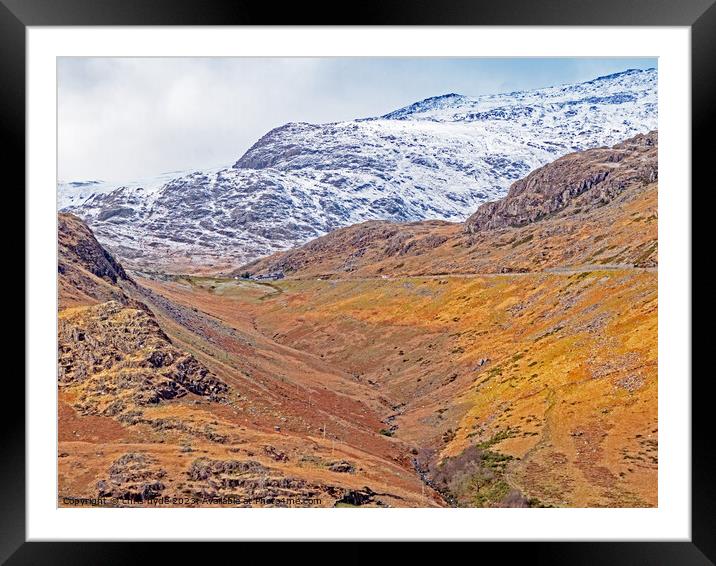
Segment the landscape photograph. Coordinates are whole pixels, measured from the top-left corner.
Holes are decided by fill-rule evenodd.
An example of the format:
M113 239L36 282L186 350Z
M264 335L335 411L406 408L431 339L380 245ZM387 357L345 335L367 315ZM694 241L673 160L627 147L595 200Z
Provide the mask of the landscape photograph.
M264 57L164 58L58 57L57 62L57 503L58 507L505 508L658 508L658 58L532 58Z

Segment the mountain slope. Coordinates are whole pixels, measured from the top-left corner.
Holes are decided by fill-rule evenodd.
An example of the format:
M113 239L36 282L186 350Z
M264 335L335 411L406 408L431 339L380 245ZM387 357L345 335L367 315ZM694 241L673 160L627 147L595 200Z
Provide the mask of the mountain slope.
M143 312L110 302L61 310L60 360L63 368L60 396L60 496L119 496L150 505L161 496L182 496L189 505L302 505L655 507L658 503L657 334L658 312L657 274L654 269L657 259L657 137L655 132L616 145L564 156L517 183L502 202L479 209L466 223L374 221L334 231L299 248L255 262L255 271L293 270L286 279L269 283L224 277L158 276L118 284L151 311L153 324ZM228 388L204 395L182 391L205 380L182 361L187 354ZM81 254L84 271L104 273L102 254ZM531 202L546 214L530 214Z
M123 268L109 252L101 246L85 223L72 214L58 214L58 293L60 309L69 306L114 300L126 305L132 302L121 285L134 285L133 281L126 273Z
M73 498L101 498L99 506L343 506L442 506L445 502L412 471L405 444L380 436L381 414L389 409L379 394L314 355L283 346L259 333L245 314L216 304L217 294L196 293L184 280L172 289L165 283L128 278L122 266L104 250L81 219L65 214L59 215L60 228L58 342L58 504L71 507ZM273 291L270 287L251 283L241 286L254 300Z
M609 203L627 188L654 183L658 178L658 139L656 131L631 138L610 148L601 148L570 154L538 169L511 186L506 197L500 201L483 204L466 222L466 228L472 233L491 228L524 226L549 216L578 201L583 211Z
M128 276L116 259L99 244L90 230L81 220L69 214L58 214L58 267L59 307L58 338L60 387L72 397L79 396L74 402L76 409L85 414L103 414L120 418L134 408L190 394L217 400L228 390L227 386L191 355L175 347L161 329L149 308L137 298L140 294L136 282Z
M567 155L539 169L513 184L505 198L482 206L462 224L431 221L403 224L384 222L368 222L337 230L297 248L259 259L236 270L234 274L264 275L278 273L297 278L323 277L346 278L385 276L488 273L576 268L587 266L655 267L657 263L657 201L658 137L656 132L633 137L610 148L592 149Z
M314 354L374 389L394 408L383 416L385 433L411 447L414 466L452 505L487 507L521 506L636 507L657 505L658 424L657 419L657 272L629 268L607 269L593 268L583 270L473 276L406 277L327 280L285 279L271 284L282 292L254 302L241 291L241 281L207 280L203 290L209 297L212 285L225 288L220 312L242 311L251 316L260 332L284 346Z
M282 294L251 304L238 292L231 299L251 313L259 330L285 345L317 354L380 391L396 409L385 420L390 435L420 448L414 454L414 467L454 506L507 506L648 507L657 505L658 430L657 407L658 373L657 197L658 135L652 131L609 147L567 154L513 184L505 199L484 205L463 224L434 221L409 223L369 222L337 230L296 249L263 258L236 271L263 274L283 271L288 277L272 283Z
M571 151L611 144L657 127L656 70L631 70L584 83L531 91L476 97L449 95L431 98L380 117L320 125L290 123L267 133L230 168L190 173L176 178L136 183L120 187L99 184L61 185L59 204L86 220L100 239L130 267L180 272L217 271L302 243L340 227L371 220L411 221L429 219L461 221L481 204L503 196L508 186L519 177Z

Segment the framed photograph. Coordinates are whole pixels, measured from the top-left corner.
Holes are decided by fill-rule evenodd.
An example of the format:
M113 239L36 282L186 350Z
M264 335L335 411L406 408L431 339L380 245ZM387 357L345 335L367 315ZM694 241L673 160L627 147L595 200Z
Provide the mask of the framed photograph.
M24 188L26 276L25 416L6 414L1 558L11 564L124 562L123 546L152 541L444 541L508 543L515 557L552 563L711 564L716 558L713 485L708 458L711 432L705 385L692 378L691 329L692 185L708 187L706 149L713 119L715 10L711 0L618 2L482 3L368 3L350 20L302 9L163 1L151 3L1 0L4 135L12 186ZM141 546L148 559L168 559L166 545ZM200 551L181 546L184 559Z

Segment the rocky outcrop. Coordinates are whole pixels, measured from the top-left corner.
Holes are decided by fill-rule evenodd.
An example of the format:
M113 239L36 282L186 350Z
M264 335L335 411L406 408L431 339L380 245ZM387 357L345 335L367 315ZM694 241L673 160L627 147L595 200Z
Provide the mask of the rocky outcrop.
M362 489L348 490L340 499L336 501L335 507L345 506L356 507L376 503L375 496L377 495L373 490L366 486Z
M534 171L524 178L512 184L506 197L500 200L482 205L465 223L466 232L472 233L499 228L524 226L546 218L570 205L578 202L582 209L603 205L611 201L627 187L637 184L648 184L656 181L658 177L658 136L656 130L646 134L641 134L609 148L598 148L567 155Z
M333 472L340 473L354 473L355 469L354 465L349 462L345 461L336 461L338 462L333 462L329 464L328 469Z
M134 287L134 282L120 264L96 239L92 232L84 222L72 214L60 213L58 217L58 278L59 302L61 307L82 304L89 304L111 300L127 305L139 306L136 302L130 299L123 286Z
M80 392L76 406L81 413L114 416L137 406L151 405L192 394L216 401L221 400L229 388L193 356L174 347L152 316L143 310L125 307L114 301L87 307L69 309L60 313L58 329L59 382L62 387L74 387Z
M76 216L66 213L59 213L58 221L59 269L61 273L66 269L68 264L79 265L94 275L114 283L120 280L131 280L119 263L106 249L101 246L85 223Z
M318 481L312 482L302 478L288 476L280 469L268 467L254 460L219 460L208 458L200 458L193 461L186 473L188 493L205 503L229 499L234 505L282 507L321 506L343 496L346 489Z
M97 485L98 497L109 497L114 498L118 504L148 501L160 496L165 488L165 484L161 480L166 476L166 472L158 466L155 458L141 453L126 453L112 463L108 471L108 477L99 481Z

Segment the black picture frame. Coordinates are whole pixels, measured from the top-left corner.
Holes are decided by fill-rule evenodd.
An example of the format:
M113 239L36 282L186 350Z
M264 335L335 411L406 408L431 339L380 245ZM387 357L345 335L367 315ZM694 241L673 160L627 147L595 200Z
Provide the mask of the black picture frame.
M716 53L716 0L543 0L534 3L527 0L476 1L372 0L356 4L354 10L340 4L308 6L302 3L282 5L280 9L271 3L171 0L0 0L0 120L2 124L2 151L11 167L12 184L8 181L5 190L21 196L25 181L25 76L25 35L27 26L202 25L447 25L690 26L692 46L692 185L708 192L712 186L710 142L714 128L716 85L713 58ZM708 394L709 373L697 378L690 376L692 389L692 537L690 542L485 543L511 561L563 564L590 563L629 564L713 564L716 560L716 487L713 478L711 398ZM85 563L117 564L140 559L167 562L175 552L184 561L207 559L207 551L189 544L42 542L25 542L25 431L24 404L14 401L19 410L14 414L2 409L4 447L0 459L0 559L8 564ZM365 548L321 550L320 555L358 563L378 554L384 560L406 560L405 550L382 544L380 549ZM245 562L251 554L266 558L263 550L244 544L238 558ZM313 560L319 553L302 548L289 550L290 554L310 552ZM696 251L702 244L692 238Z

